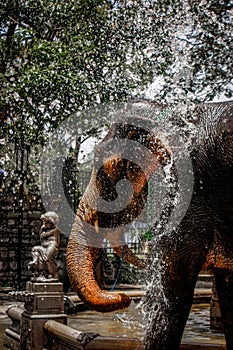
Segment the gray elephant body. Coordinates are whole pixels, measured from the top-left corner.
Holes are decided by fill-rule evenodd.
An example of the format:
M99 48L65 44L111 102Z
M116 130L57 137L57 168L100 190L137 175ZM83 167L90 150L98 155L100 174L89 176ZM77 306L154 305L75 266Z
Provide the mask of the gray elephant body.
M149 283L145 308L147 322L144 342L146 350L174 350L179 348L184 328L192 305L194 290L198 275L204 265L213 271L216 282L228 350L233 350L233 196L233 103L224 103L199 106L194 113L197 118L190 122L190 131L186 125L183 135L190 145L185 151L191 159L193 168L193 190L190 203L183 218L174 230L166 231L166 225L157 232L157 227L152 228L154 235L151 245L151 255L147 270L147 274ZM80 205L70 239L67 252L67 264L71 281L82 299L94 308L101 311L108 311L129 305L129 301L121 295L113 298L108 294L102 292L94 282L92 259L96 256L95 249L88 247L84 232L86 223L91 224L94 228L98 218L103 221L103 213L91 212L84 198L96 197L91 185L95 180L92 176L91 183ZM145 177L134 164L126 163L119 154L107 166L103 166L98 178L98 188L103 197L110 196L114 191L116 181L125 177L133 182L133 187L136 194L127 209L132 216L136 216L135 211L140 210L147 193ZM123 127L113 128L107 136L107 140L121 138L141 140L162 165L168 160L169 149L165 147L164 143L150 137L146 134L142 137L132 130L126 123ZM148 173L153 172L157 168L148 165ZM117 226L117 217L114 215L113 226ZM120 226L125 214L119 218ZM175 118L172 123L177 123ZM134 263L134 259L128 258Z
M147 350L156 349L160 350L179 349L182 336L192 303L194 290L198 275L203 267L212 270L214 275L220 304L226 339L227 349L233 349L233 103L207 105L198 108L198 119L196 123L194 136L191 142L190 156L192 160L194 176L194 184L192 198L186 214L178 227L170 234L163 233L155 237L152 246L152 262L149 266L149 275L154 277L148 292L146 306L146 312L148 321L145 342ZM159 275L154 275L154 271L159 271Z

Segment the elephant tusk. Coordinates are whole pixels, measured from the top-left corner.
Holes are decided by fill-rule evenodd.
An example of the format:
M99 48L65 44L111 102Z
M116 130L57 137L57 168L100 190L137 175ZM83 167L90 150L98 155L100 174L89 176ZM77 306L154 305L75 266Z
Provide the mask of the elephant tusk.
M96 233L98 234L99 232L99 227L98 218L94 223L94 228Z

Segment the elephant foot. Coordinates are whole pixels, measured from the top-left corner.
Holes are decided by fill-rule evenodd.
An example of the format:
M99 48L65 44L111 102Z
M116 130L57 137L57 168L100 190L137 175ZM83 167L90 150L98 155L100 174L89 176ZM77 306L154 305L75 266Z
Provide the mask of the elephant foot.
M233 350L233 272L228 272L220 269L214 270L214 275L216 286L219 302L221 315L221 319L223 324L226 342L226 350Z

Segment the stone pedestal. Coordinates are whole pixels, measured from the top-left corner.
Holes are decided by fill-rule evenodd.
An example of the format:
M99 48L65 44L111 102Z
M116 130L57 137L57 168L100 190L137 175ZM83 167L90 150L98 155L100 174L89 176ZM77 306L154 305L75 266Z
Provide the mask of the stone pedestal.
M20 334L20 350L35 350L42 349L49 341L49 339L44 331L43 327L45 322L50 319L66 324L67 318L66 314L64 314L64 300L63 285L55 280L49 280L40 281L36 280L27 282L26 290L22 292L13 292L16 299L25 303L25 308L22 314Z

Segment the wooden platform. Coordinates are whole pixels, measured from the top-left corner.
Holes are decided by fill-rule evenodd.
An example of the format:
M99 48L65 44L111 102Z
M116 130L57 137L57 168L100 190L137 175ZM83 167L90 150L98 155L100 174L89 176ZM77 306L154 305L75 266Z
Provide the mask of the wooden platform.
M213 344L195 343L189 342L191 343L186 342L184 343L182 343L180 347L181 350L218 350L226 350L226 348L224 345L216 344L218 345Z

